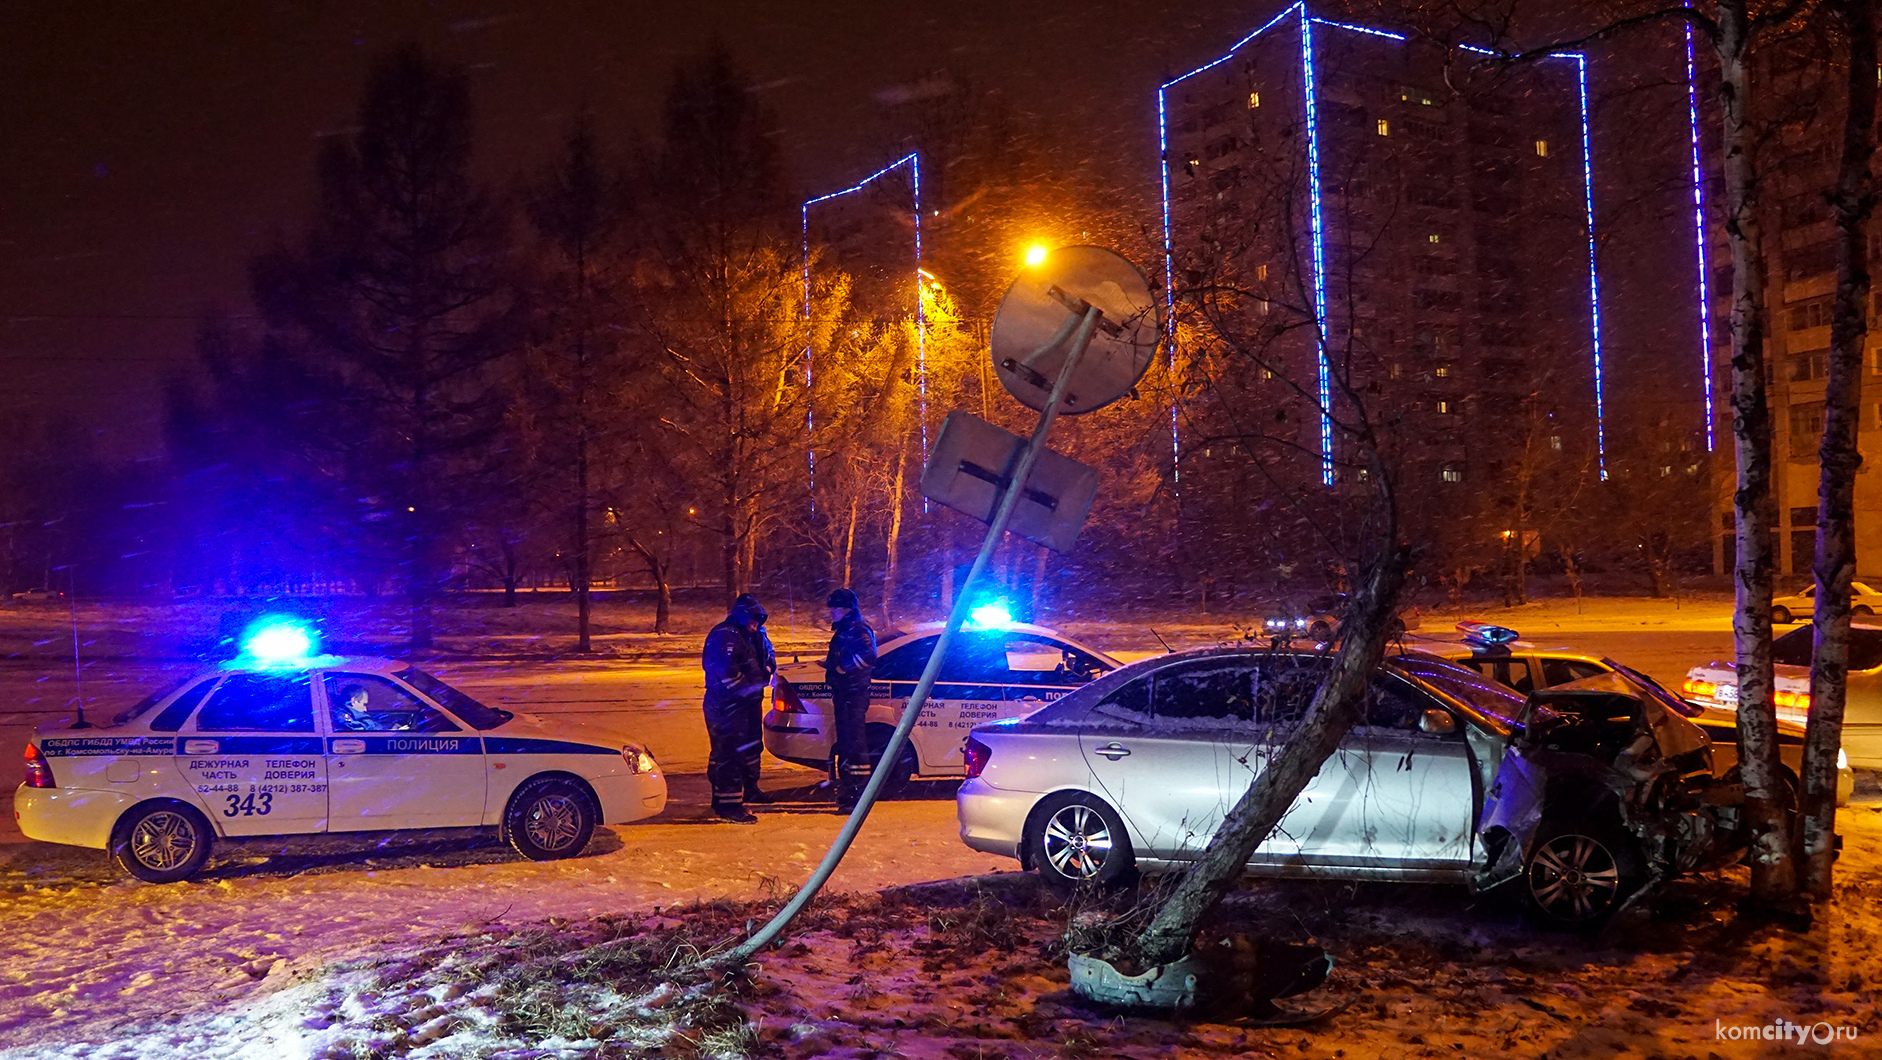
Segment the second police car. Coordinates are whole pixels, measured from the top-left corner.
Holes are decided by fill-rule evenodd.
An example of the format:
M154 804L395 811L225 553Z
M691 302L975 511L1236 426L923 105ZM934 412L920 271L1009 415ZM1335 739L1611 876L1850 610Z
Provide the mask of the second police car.
M15 794L15 818L27 838L108 850L125 872L152 883L181 880L201 870L218 838L496 826L513 849L536 861L574 856L584 850L597 824L626 823L659 814L667 799L666 781L645 747L599 728L561 725L487 706L414 666L388 659L315 655L306 632L270 625L249 640L245 655L156 692L98 729L40 729L25 747L26 778Z
M973 621L958 634L909 742L886 784L891 791L913 777L964 777L962 749L969 731L979 724L1024 715L1120 666L1116 659L1044 627L1014 623L999 605L986 605L973 612ZM776 758L829 772L835 738L834 710L822 661L781 665L764 722L764 748ZM872 752L879 753L900 719L939 638L942 626L934 623L888 640L879 647L865 722Z

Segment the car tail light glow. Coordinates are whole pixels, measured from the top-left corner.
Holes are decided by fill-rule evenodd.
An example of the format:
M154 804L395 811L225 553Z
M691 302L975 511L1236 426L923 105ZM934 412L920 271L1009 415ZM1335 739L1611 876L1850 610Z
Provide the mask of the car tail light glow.
M991 748L971 736L965 740L963 751L963 761L965 769L965 776L970 779L979 777L984 770L991 756Z
M796 713L807 713L806 707L796 692L793 683L782 677L777 677L774 682L773 691L773 705L774 709Z
M1795 692L1779 690L1774 693L1774 703L1776 707L1801 710L1808 710L1810 705L1810 696L1808 692Z
M1684 691L1689 695L1702 698L1711 698L1716 694L1717 684L1713 682L1689 678L1684 682Z
M56 786L50 766L36 745L28 743L25 749L25 783L28 788L51 788Z

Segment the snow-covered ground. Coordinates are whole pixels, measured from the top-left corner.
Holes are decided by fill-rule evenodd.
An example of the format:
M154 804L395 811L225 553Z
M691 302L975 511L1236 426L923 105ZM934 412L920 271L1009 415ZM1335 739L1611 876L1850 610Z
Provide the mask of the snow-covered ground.
M1327 986L1290 1004L1345 1009L1312 1026L1276 1027L1118 1016L1090 1009L1071 997L1059 940L1072 911L1011 871L945 886L867 894L893 882L980 873L1000 863L965 851L948 834L945 802L884 805L834 885L851 897L818 904L780 948L762 954L752 980L712 1026L657 986L666 963L691 946L735 938L766 908L687 904L698 897L766 898L799 879L836 825L834 816L773 816L749 831L703 825L624 829L620 848L549 867L489 859L286 877L229 874L209 883L158 888L99 883L72 867L65 882L33 890L17 872L7 882L0 1054L10 1060L410 1057L563 1057L751 1055L959 1060L983 1057L1625 1057L1882 1056L1882 812L1867 804L1845 812L1837 899L1804 934L1736 919L1743 872L1673 884L1651 918L1625 922L1596 940L1534 932L1497 900L1471 903L1460 888L1306 883L1258 883L1232 901L1230 925L1320 941L1338 962ZM1782 1022L1845 1038L1827 1046L1745 1040L1744 1032Z
M600 838L586 857L548 864L521 861L493 841L424 842L388 849L380 865L360 857L357 844L311 841L306 854L271 864L261 857L222 862L197 881L159 887L119 878L101 853L33 844L7 846L0 876L0 1055L100 1055L76 1044L108 1042L162 1022L244 1012L257 994L272 994L284 969L311 970L337 959L415 945L475 928L638 911L716 898L755 899L797 886L826 850L841 821L826 806L769 811L755 827L703 822L623 826ZM966 849L957 839L951 800L882 803L832 881L837 890L873 890L898 883L978 873L1013 864ZM293 1052L223 1052L212 1055L293 1056Z

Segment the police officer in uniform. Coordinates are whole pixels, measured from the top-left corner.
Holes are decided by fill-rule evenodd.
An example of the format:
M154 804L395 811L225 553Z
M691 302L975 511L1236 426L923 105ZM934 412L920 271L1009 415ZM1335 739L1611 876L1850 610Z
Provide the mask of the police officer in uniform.
M767 613L749 594L740 594L727 617L707 634L702 660L705 682L703 710L710 743L708 770L714 812L721 818L738 823L754 823L757 818L745 808L745 803L770 801L757 787L762 753L762 696L775 670L775 657L763 628Z
M833 772L839 813L852 811L870 774L870 757L864 730L871 679L877 656L877 641L872 629L861 616L858 598L852 590L840 587L827 598L832 635L825 663L835 714L835 732Z

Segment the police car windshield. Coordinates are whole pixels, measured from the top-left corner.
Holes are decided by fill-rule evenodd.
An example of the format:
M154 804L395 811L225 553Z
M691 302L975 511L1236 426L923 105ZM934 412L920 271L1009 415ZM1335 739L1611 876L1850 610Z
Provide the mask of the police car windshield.
M513 719L514 714L506 710L488 707L430 675L416 668L408 668L394 675L432 698L476 730L492 729Z
M185 683L191 675L186 675L167 684L116 715L113 720L113 725L123 725L129 723L148 711L158 703Z

